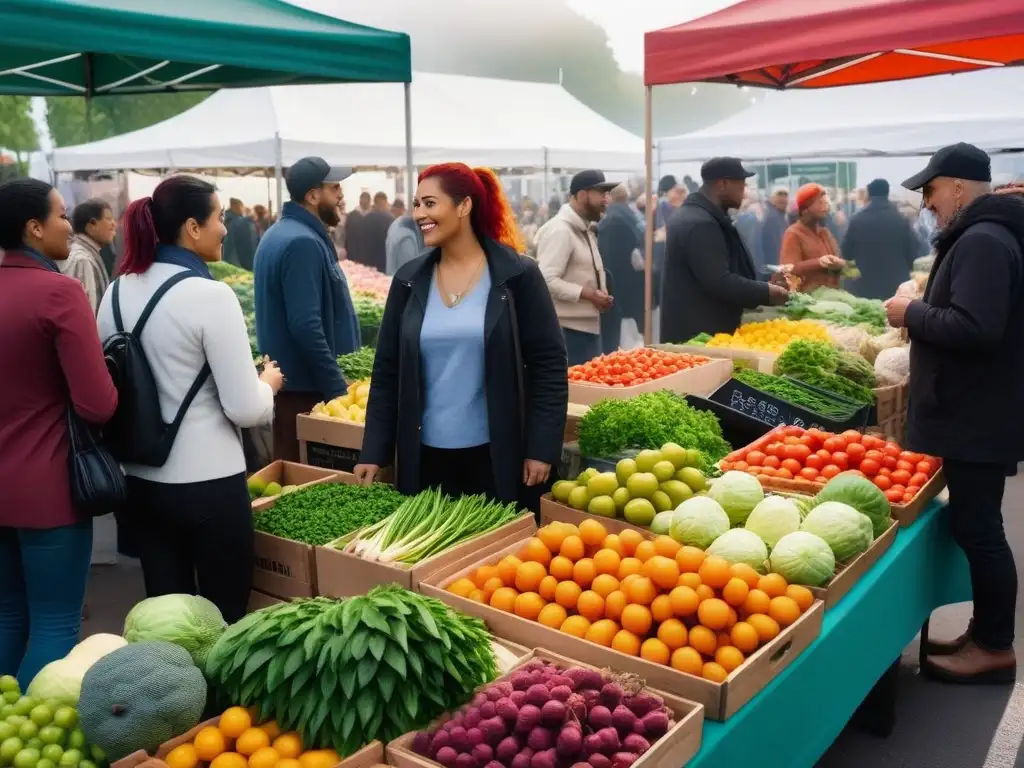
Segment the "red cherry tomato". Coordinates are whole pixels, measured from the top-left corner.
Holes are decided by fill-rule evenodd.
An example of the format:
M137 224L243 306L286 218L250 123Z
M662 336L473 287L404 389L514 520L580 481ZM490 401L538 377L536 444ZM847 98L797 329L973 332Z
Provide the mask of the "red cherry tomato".
M826 478L830 479L841 473L840 468L834 464L830 464L821 469L821 475Z
M900 459L915 465L925 458L922 454L909 451L903 451L900 455Z
M894 456L886 455L882 460L882 466L892 471L897 469L898 460Z
M904 470L913 473L915 470L915 464L900 458L897 462L897 470Z
M846 453L851 460L851 461L855 459L858 461L862 459L865 455L867 450L861 443L849 443L846 448Z
M917 473L913 474L908 484L908 487L913 486L920 488L927 483L929 479L927 475L918 471Z
M824 460L826 464L831 462L831 452L824 449L820 449L815 453Z
M760 451L755 450L749 452L745 458L749 466L759 466L763 465L767 455Z
M849 468L849 462L847 454L841 451L833 453L832 458L832 464L838 467L842 471L843 471Z
M840 435L845 440L847 444L851 443L860 443L863 437L860 433L855 430L847 430Z
M871 477L878 474L881 467L880 463L877 461L872 459L864 458L860 463L859 468L866 476Z
M930 477L936 471L936 467L930 459L924 459L916 465L916 471L924 474Z
M886 499L893 503L901 503L903 498L904 493L902 490L890 489L885 492Z
M819 470L825 466L827 462L820 456L816 454L811 454L805 461L805 466L815 470Z
M892 485L891 481L888 476L881 475L877 475L873 480L874 484L880 489L884 491L888 491Z
M807 467L799 471L799 476L804 479L811 481L817 480L819 474L818 470L810 467Z
M823 448L827 452L832 453L843 450L845 446L845 442L840 437L833 437L824 441Z
M804 434L805 430L801 427L795 426L785 426L784 431L787 436L791 436L798 437Z
M781 465L781 460L778 456L774 455L769 455L764 459L763 466L774 469L778 469Z
M783 479L793 479L793 473L784 467L776 470L776 477Z
M782 461L781 467L795 476L803 469L803 467L798 460L790 458L788 458Z
M864 455L864 459L869 460L875 461L881 464L884 455L881 451L874 449L869 448Z
M911 473L903 469L897 469L896 471L892 472L890 476L892 481L896 484L905 486L909 485L912 477Z
M895 443L891 442L887 442L884 447L883 451L887 456L891 456L895 458L899 457L902 451L899 445Z
M746 471L750 465L745 461L738 461L733 464L733 469L739 471Z
M787 446L786 451L786 458L794 459L802 464L811 454L810 448L802 444Z

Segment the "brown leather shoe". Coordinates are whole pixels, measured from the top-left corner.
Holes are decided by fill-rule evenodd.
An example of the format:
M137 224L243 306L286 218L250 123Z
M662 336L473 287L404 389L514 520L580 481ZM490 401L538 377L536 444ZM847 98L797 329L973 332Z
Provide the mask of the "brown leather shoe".
M974 623L973 618L969 623L964 633L955 639L949 640L933 640L929 638L925 645L925 653L930 656L942 656L954 654L961 650L971 638Z
M941 681L964 684L1013 684L1016 678L1016 662L1014 650L991 651L980 648L973 640L969 640L962 649L952 654L928 659L925 670L928 675Z

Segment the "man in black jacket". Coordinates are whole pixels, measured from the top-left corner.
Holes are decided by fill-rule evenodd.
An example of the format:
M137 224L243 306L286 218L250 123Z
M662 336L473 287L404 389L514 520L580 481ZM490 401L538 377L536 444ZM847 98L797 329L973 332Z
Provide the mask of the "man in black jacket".
M1018 462L1024 459L1024 415L1017 404L1024 387L1024 202L1019 195L990 195L990 161L983 151L966 143L939 149L923 171L903 183L909 189L921 189L925 206L937 216L936 256L922 301L895 297L886 302L890 325L909 329L911 370L907 441L912 450L942 458L948 488L951 532L969 562L974 600L974 617L965 634L953 641L928 643L929 672L951 682L1014 682L1016 669L1013 647L1017 582L1015 563L1004 532L1001 508L1006 476L1015 474Z
M611 202L598 226L598 248L607 272L614 275L614 309L618 309L621 316L616 322L626 319L635 320L638 331L642 333L644 326L644 277L642 257L639 250L643 248L642 234L635 215L629 205L626 185L619 185L610 192ZM614 317L613 313L607 312L602 315L602 321L610 315ZM602 326L602 340L605 336L605 328Z
M738 159L723 157L710 159L701 169L703 185L699 191L691 195L669 221L666 240L665 274L662 290L661 338L664 342L683 343L699 333L733 333L740 324L743 310L767 304L777 305L785 303L789 295L785 288L757 280L751 257L728 215L730 209L738 208L742 202L746 180L755 174L746 170Z
M893 297L899 285L909 279L914 260L927 254L927 247L913 230L909 221L889 200L890 185L883 179L875 179L867 185L869 203L851 218L840 252L845 260L855 262L862 276L849 284L849 290L860 297L883 300Z

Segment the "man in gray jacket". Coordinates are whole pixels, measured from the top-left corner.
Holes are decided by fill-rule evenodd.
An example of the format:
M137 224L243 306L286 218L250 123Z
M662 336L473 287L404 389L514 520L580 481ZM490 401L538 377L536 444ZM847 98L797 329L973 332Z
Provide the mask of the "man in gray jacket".
M393 276L400 268L420 255L425 248L422 233L411 215L402 215L394 220L388 228L385 242L386 262L386 274Z

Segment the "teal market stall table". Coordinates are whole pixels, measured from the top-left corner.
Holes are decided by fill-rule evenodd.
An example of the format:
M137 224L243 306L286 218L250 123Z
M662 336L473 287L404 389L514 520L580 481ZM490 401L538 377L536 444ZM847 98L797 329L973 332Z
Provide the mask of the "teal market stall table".
M851 719L863 701L919 631L935 608L972 599L966 558L950 536L947 506L935 501L911 527L900 530L892 547L837 605L826 613L820 637L754 698L725 723L705 721L702 748L686 768L715 768L746 765L762 768L797 768L814 766Z

